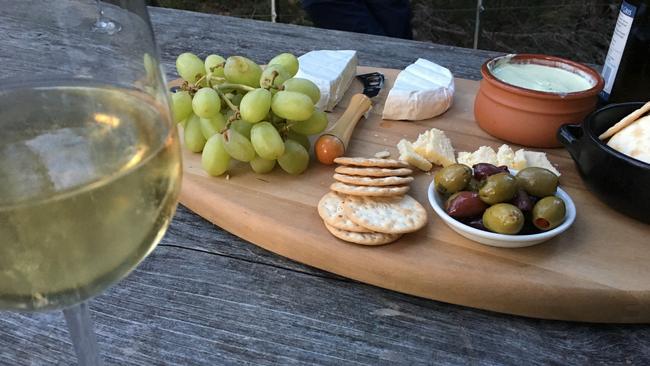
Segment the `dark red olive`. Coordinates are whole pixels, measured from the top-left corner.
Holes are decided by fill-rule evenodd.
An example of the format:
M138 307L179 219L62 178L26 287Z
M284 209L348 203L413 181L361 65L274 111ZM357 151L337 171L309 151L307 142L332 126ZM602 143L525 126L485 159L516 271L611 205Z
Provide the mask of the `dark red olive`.
M532 200L530 195L527 194L525 190L519 188L515 196L511 202L514 205L524 212L529 212L533 210L534 204L533 200Z
M474 228L485 231L488 231L486 227L483 224L483 222L482 217L476 217L474 218L469 218L462 220L463 223Z
M481 181L490 176L495 174L504 172L509 173L508 166L496 166L492 164L486 163L479 163L472 166L474 174L473 175L475 179Z
M464 191L460 191L449 197L445 204L445 210L451 217L458 218L463 218L479 216L490 206L481 200L477 192Z

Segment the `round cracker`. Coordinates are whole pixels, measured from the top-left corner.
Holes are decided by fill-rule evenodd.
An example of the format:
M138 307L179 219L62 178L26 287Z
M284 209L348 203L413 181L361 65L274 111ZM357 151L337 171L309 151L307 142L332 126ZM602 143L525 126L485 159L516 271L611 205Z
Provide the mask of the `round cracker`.
M375 177L403 176L407 176L412 174L414 172L410 169L406 168L388 169L390 168L368 168L358 167L338 166L335 170L336 173L358 176Z
M369 198L365 197L347 196L344 202L344 211L346 216L354 222L362 226L377 232L392 234L404 233L416 231L425 226L427 219L427 213L423 206L416 200L410 196L406 195L400 197L391 197L381 198L377 197Z
M330 187L330 189L336 192L349 195L358 196L362 196L383 197L403 195L411 188L408 185L396 186L385 186L381 187L373 186L360 186L352 185L340 182L335 182Z
M372 232L366 233L353 232L339 229L331 226L325 223L325 225L329 232L336 237L347 242L364 245L380 245L387 244L396 240L401 237L401 234L392 234L376 233Z
M408 164L398 160L392 159L372 158L350 157L339 157L333 160L335 163L348 166L368 167L389 168L407 168Z
M601 140L605 140L609 138L628 126L634 122L647 112L650 111L650 100L640 108L634 111L612 126L598 137Z
M318 213L325 223L335 228L353 232L371 232L371 230L365 228L353 222L344 215L343 208L344 197L334 192L329 192L321 198L318 204Z
M392 186L399 185L408 184L414 180L414 178L409 176L405 177L391 176L393 177L367 177L353 176L335 173L333 176L335 180L345 183L350 184L362 186Z

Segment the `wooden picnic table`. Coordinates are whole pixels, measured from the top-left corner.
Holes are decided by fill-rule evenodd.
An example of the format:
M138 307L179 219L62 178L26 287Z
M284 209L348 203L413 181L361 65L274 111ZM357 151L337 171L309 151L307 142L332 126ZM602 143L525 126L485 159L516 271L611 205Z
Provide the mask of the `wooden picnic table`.
M259 248L211 224L180 205L168 232L156 250L127 278L90 303L103 356L109 365L240 365L244 364L393 365L456 364L517 365L650 364L650 328L646 325L602 325L539 320L488 312L409 296L360 283L296 263ZM175 78L174 59L180 52L191 51L201 56L214 52L224 55L243 54L262 64L278 53L287 51L299 54L315 49L357 49L361 65L402 68L418 57L429 59L449 68L458 77L479 79L479 66L494 53L419 42L165 9L151 8L150 12L168 78ZM75 363L75 357L61 312L31 314L2 312L0 316L0 365L66 365ZM6 28L0 12L0 33L11 34L7 39L20 43L20 35ZM20 68L19 64L1 62L0 72L13 72ZM0 58L12 49L9 44L0 42Z

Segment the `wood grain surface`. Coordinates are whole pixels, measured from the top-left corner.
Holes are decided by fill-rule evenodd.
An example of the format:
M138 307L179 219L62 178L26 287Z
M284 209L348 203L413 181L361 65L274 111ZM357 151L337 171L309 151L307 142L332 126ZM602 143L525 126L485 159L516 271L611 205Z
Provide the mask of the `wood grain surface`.
M206 221L181 205L162 243L129 277L89 303L96 323L101 351L108 365L440 365L646 365L650 363L650 327L643 325L606 325L542 320L506 315L428 300L370 286L298 263L258 247ZM149 9L169 80L176 78L173 63L179 52L191 51L204 56L213 52L248 55L260 63L283 51L302 53L312 49L336 48L360 50L360 64L402 68L420 56L449 67L459 77L478 79L480 63L496 53L381 37L163 9ZM0 311L0 365L75 365L75 359L61 312L24 314ZM31 18L17 19L0 10L0 75L4 77L38 69L44 72L64 66L49 62L47 49L60 46L59 37L36 23L24 26ZM35 51L43 57L30 57L30 51Z
M363 282L427 298L506 313L553 319L601 322L650 322L650 250L644 237L647 226L616 213L599 202L584 186L567 152L562 149L545 150L562 173L561 185L573 198L578 211L576 223L566 233L536 247L517 249L499 249L478 244L462 237L449 229L428 204L427 189L431 181L431 174L416 174L409 193L428 209L429 221L425 229L403 237L393 244L373 248L349 244L333 237L324 227L316 209L319 199L329 191L334 167L320 164L313 158L309 169L300 176L291 176L278 169L267 175L254 174L247 164L235 164L227 177L210 177L201 168L200 155L184 150L184 175L180 201L189 208L223 228L266 249L301 262ZM348 147L348 156L372 157L376 151L388 150L397 158L396 143L403 138L414 141L420 133L434 127L444 130L458 151L473 151L484 145L497 149L502 142L489 136L478 127L473 118L473 103L479 82L456 78L456 92L452 108L440 117L416 122L381 120L382 104L400 70L359 67L356 73L383 72L386 78L385 87L378 96L368 118L359 122ZM331 124L343 113L351 96L362 89L361 82L355 81L340 104L329 116ZM625 245L612 250L612 238L625 238Z

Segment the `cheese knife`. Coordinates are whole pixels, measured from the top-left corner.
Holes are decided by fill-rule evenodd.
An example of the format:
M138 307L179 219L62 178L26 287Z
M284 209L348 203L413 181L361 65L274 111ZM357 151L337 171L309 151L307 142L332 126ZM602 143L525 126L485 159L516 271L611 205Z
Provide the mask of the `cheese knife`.
M384 84L384 75L378 72L374 72L357 76L362 82L364 87L363 92L353 95L347 108L338 120L326 131L318 138L314 146L316 156L319 161L324 164L329 165L333 164L335 158L339 157L344 155L357 122L370 110L372 103L370 99L378 95Z

